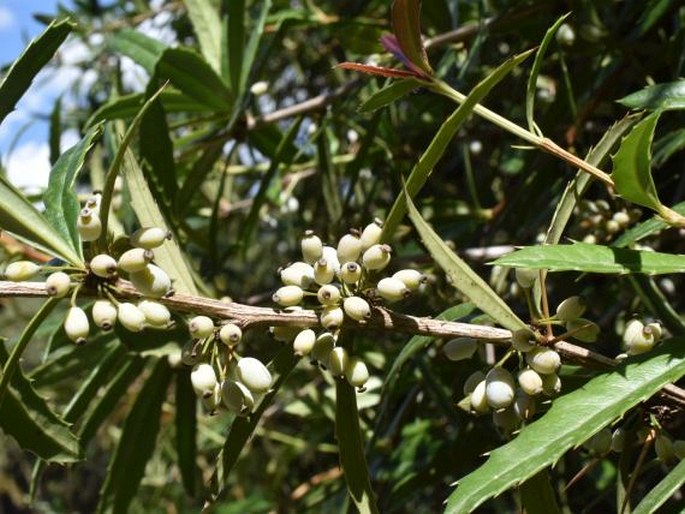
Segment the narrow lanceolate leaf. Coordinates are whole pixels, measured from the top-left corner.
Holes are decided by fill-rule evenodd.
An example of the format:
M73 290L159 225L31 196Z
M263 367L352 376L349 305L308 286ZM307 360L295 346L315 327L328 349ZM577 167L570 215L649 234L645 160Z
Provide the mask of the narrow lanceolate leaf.
M245 16L246 4L245 0L233 0L227 3L227 34L226 34L228 65L228 73L230 85L233 92L237 95L241 94L240 86L242 82L241 77L243 69L243 51L245 43Z
M639 241L668 227L667 223L663 221L660 217L655 216L650 219L633 226L612 243L612 246L622 248L630 245L635 242ZM681 215L685 215L685 202L680 202L672 207L673 211Z
M39 396L21 370L17 370L11 380L11 384L0 407L0 427L7 434L12 436L22 449L30 451L42 459L49 462L63 463L74 462L80 460L82 451L77 437L71 432L68 424L51 409L43 398ZM0 365L4 366L7 362L9 357L4 345L4 341L0 340Z
M60 258L69 263L78 266L83 264L79 253L74 249L72 241L59 235L42 214L38 212L31 202L2 175L0 175L0 228L14 235L35 247L49 254Z
M685 79L672 82L653 85L619 99L618 102L627 107L633 109L658 110L678 110L685 109Z
M594 378L581 388L554 400L549 411L538 420L523 428L514 440L492 452L483 465L459 481L456 490L449 496L445 513L450 514L465 514L473 511L488 499L520 484L541 470L557 462L565 452L581 444L591 436L620 417L627 411L656 393L667 384L679 380L685 373L685 338L676 338L665 343L652 352L626 362L617 367Z
M614 274L640 273L653 275L685 272L685 255L679 255L648 251L634 250L582 243L576 243L569 245L556 245L524 247L509 254L503 256L492 263L496 265L537 269L547 269L551 271L575 271Z
M196 461L197 451L196 435L197 423L197 415L196 410L197 400L191 383L189 370L184 369L176 372L175 401L176 413L175 417L176 437L176 446L178 458L178 463L184 488L190 496L194 496L196 487L196 478L198 474Z
M659 512L659 508L675 494L680 491L685 483L685 460L681 460L668 474L668 475L649 491L649 492L631 512L631 514L651 514Z
M203 58L191 50L180 48L166 49L156 64L156 75L163 80L169 80L171 84L187 96L220 112L230 112L233 104L232 92L227 88L220 77Z
M463 294L480 309L491 317L500 325L513 331L527 326L474 270L470 268L466 262L450 249L421 216L409 197L407 195L407 206L409 210L409 216L418 232L424 244L435 261L445 272L450 279L453 286Z
M250 28L248 40L243 50L241 80L239 90L242 94L245 92L247 82L250 77L261 39L263 35L267 17L272 7L272 0L262 0L260 13L255 22Z
M108 470L97 510L98 514L127 512L130 503L136 493L144 475L145 467L154 450L160 423L161 410L171 376L171 372L166 358L161 358L155 363L151 373L138 395L125 421L121 436Z
M337 68L346 69L389 78L412 79L421 79L420 75L413 71L402 70L380 66L357 63L349 62L343 62L336 65Z
M217 74L221 72L221 56L222 52L221 43L222 39L221 34L221 21L213 3L208 0L187 0L184 2L188 11L188 15L192 24L199 43L200 49L204 58Z
M611 175L618 193L625 199L632 202L658 211L661 206L651 174L651 147L655 128L661 112L657 111L638 123L624 139L617 153L613 157L613 171Z
M125 29L118 32L111 37L109 41L109 45L112 49L129 57L135 62L144 68L150 76L154 73L155 67L158 61L167 47L162 43L140 32L130 29Z
M12 65L0 84L0 124L6 116L14 110L17 103L30 86L33 80L38 73L49 61L74 27L73 23L67 19L53 21L36 39L32 40L20 56Z
M474 87L463 102L441 126L426 150L412 170L406 181L405 191L401 192L396 199L386 220L383 229L382 239L387 241L391 238L404 215L406 211L405 195L412 199L424 185L433 169L442 156L456 133L478 104L498 82L502 80L516 66L531 54L531 50L510 58Z
M143 173L131 150L127 149L124 157L122 171L131 195L131 205L142 227L143 226L167 228L166 222L149 188ZM197 289L193 280L191 272L176 240L168 241L160 247L155 249L155 260L169 275L174 281L174 290L191 294L197 294Z
M421 86L419 81L412 79L405 79L393 82L371 95L359 108L360 112L371 112L387 105L406 95L411 91Z
M360 428L355 389L344 379L336 379L336 399L335 432L338 443L340 463L344 474L350 496L360 514L374 514L379 512L371 486L368 467L364 451L365 447Z
M534 106L537 89L537 81L543 62L547 49L554 37L558 29L564 22L571 13L567 13L559 18L547 31L537 51L533 65L527 81L526 102L526 117L529 131L533 132L537 131L537 127L534 121Z
M429 63L422 40L420 22L420 14L421 0L394 0L391 12L391 21L394 34L405 58L409 61L408 66L416 71L420 71L429 76L434 73Z
M97 138L101 135L103 125L96 125L89 130L79 143L73 146L60 156L50 172L48 187L43 197L43 201L46 207L45 216L58 234L66 241L70 241L72 247L77 254L82 255L81 241L76 226L80 209L80 205L74 189L75 181L84 164L86 156Z

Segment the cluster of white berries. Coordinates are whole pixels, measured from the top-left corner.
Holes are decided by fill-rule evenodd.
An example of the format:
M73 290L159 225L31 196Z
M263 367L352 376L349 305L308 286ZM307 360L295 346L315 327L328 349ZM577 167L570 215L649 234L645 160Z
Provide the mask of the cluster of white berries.
M163 244L170 236L166 230L154 227L140 229L130 236L131 248L120 255L118 260L105 252L92 256L84 269L63 267L49 274L44 282L47 295L60 299L71 294L71 304L64 321L64 330L69 339L80 345L86 342L90 332L90 322L85 310L76 304L78 293L85 284L96 288L99 296L92 306L91 316L95 325L102 330L111 330L117 321L127 330L140 333L144 328L167 329L173 325L170 311L162 304L153 300L168 295L171 291L171 279L162 269L152 263L154 256L153 250ZM77 224L78 231L83 241L90 242L98 239L102 229L99 216L101 195L97 192L87 200L85 207L81 210ZM41 266L30 261L19 261L7 265L4 275L8 280L17 281L30 280L41 272L54 270L53 266ZM131 282L145 298L136 303L120 302L111 294L120 273L125 273Z
M188 321L188 328L193 340L184 346L182 354L182 362L193 367L191 374L191 381L197 396L201 398L206 408L211 412L224 408L238 415L250 415L259 397L269 391L273 380L268 368L259 360L253 357L241 357L235 352L242 339L242 330L238 325L228 322L216 327L214 321L209 316L199 315ZM220 340L226 346L227 352L219 352L214 342Z
M624 208L614 212L607 201L601 199L593 201L587 200L582 200L575 209L575 213L577 217L577 232L582 238L583 242L593 244L604 242L609 240L616 234L623 231L640 218L642 212L638 209L632 209L628 210Z
M298 330L282 327L272 327L272 333L279 340L293 344L296 353L303 356L310 356L313 363L317 363L337 377L346 379L353 386L362 391L369 376L367 366L357 357L349 355L347 349L338 344L338 336L344 320L348 318L358 323L364 323L371 317L373 303L379 301L391 303L404 299L423 284L427 278L415 269L403 269L388 277L378 279L376 275L390 264L392 250L389 245L379 243L383 225L377 219L362 230L352 230L338 241L337 247L324 245L321 239L311 231L307 231L301 241L302 261L294 262L279 271L283 285L273 294L273 301L287 309L299 309L301 303L309 298L316 299L312 306L320 312L320 322L326 331L318 335L312 329Z
M635 433L633 442L629 439L628 432L622 427L618 427L612 431L610 428L604 428L583 443L583 447L594 456L605 456L610 452L619 453L623 452L630 443L643 444L649 439L653 439L656 456L658 460L665 464L670 464L676 459L681 460L685 459L685 440L674 440L663 430L659 430L655 433L654 429L647 427L643 427Z

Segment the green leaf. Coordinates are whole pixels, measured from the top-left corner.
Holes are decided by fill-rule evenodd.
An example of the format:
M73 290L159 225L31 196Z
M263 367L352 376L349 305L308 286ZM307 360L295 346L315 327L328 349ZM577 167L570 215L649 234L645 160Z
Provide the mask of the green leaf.
M375 502L375 497L371 486L368 467L364 452L364 444L361 432L355 390L345 379L335 379L336 393L335 432L338 443L340 463L343 471L350 495L357 509L360 514L373 514L379 512Z
M221 74L221 57L223 50L221 46L222 36L221 38L222 26L221 21L218 13L213 4L210 0L185 0L185 6L187 9L189 17L198 40L201 52L207 62L217 74Z
M130 149L126 149L123 160L122 173L131 195L131 206L135 213L141 226L167 228L167 224L149 188L142 171ZM171 240L155 250L155 260L158 265L167 272L174 281L174 288L178 291L190 294L197 294L197 289L193 280L192 274L177 241Z
M93 113L87 123L87 127L104 120L128 119L136 116L147 99L146 95L142 93L136 93L112 99L103 105ZM160 94L160 100L166 113L177 113L181 112L196 113L200 113L213 112L212 108L189 97L181 92L166 90Z
M421 86L419 80L411 79L403 79L391 82L390 84L377 91L367 98L359 108L359 111L363 113L371 112L386 106L409 93L411 91Z
M43 197L43 201L46 207L45 216L56 232L66 241L70 241L73 249L83 260L81 240L76 227L80 209L80 205L75 190L75 181L84 164L86 156L102 132L102 125L96 125L90 129L80 141L61 155L51 170L47 189Z
M199 55L192 51L184 48L165 49L156 66L156 76L163 80L169 80L176 88L189 97L219 112L230 112L233 105L233 96L220 77Z
M557 503L555 494L550 481L549 470L543 469L528 479L520 486L521 498L521 503L525 510L526 514L561 514L561 511Z
M60 151L61 135L63 130L61 117L62 99L60 96L55 102L50 116L49 133L49 142L50 154L49 159L51 166L54 166L60 155Z
M581 388L554 400L549 410L539 419L524 427L515 439L492 452L485 463L458 482L457 489L449 496L445 513L450 514L465 514L473 511L486 500L522 483L543 469L556 463L565 452L577 446L632 408L658 392L662 387L681 378L685 373L685 338L676 338L665 343L652 352L630 359L613 370L604 373L592 379Z
M11 385L0 405L0 426L5 433L12 436L22 449L30 451L42 459L49 462L66 463L80 460L82 452L78 438L70 431L69 424L52 411L44 399L39 396L21 370L17 370L11 379ZM0 365L6 365L9 358L3 342L0 339Z
M424 350L435 338L427 336L422 336L418 335L412 337L402 349L399 354L394 360L391 367L386 376L384 382L383 389L387 390L392 384L404 365L416 355ZM476 305L469 303L462 303L449 308L435 317L439 319L451 321L456 321L465 317L472 313Z
M164 44L138 31L130 29L124 29L112 35L109 41L109 45L113 50L121 53L129 57L135 62L144 68L149 75L153 76L157 63L167 48Z
M537 81L543 62L548 46L552 41L559 27L563 24L571 13L566 13L557 19L557 20L547 31L537 51L533 65L527 81L526 100L526 118L529 131L536 133L540 132L534 120L534 106L537 90Z
M634 203L659 211L662 205L659 199L651 174L651 145L655 128L661 112L657 111L638 123L624 139L617 153L613 157L613 171L611 175L617 192L625 199Z
M631 514L652 514L658 512L660 507L671 497L678 492L682 491L682 487L685 482L685 460L681 460L656 486L653 486L649 492L631 512Z
M422 40L420 22L420 0L394 0L391 12L391 20L393 32L404 55L414 67L418 68L428 75L432 75L433 71L429 63Z
M516 330L527 326L490 287L480 276L469 267L467 263L454 253L423 219L407 194L407 206L409 210L409 216L412 221L424 244L435 261L445 272L450 279L452 285L463 294L480 309L502 326L511 330Z
M67 262L76 266L84 266L79 253L75 251L70 240L62 238L54 229L42 214L38 212L31 202L0 173L0 218L2 222L2 229L13 234L38 249L62 259Z
M398 195L387 217L383 228L382 239L387 241L394 233L406 211L405 195L412 199L424 185L433 169L442 156L458 130L469 117L473 110L495 85L505 77L516 66L531 54L532 49L507 60L474 87L463 102L442 125L406 180L405 190Z
M663 111L664 110L678 110L685 109L685 79L672 82L652 85L619 99L618 102L626 107L634 109Z
M40 70L47 64L75 26L69 19L54 20L38 37L31 41L16 61L11 66L0 84L0 124L15 108L17 103L30 86L33 80Z
M97 511L99 514L127 512L129 505L136 493L144 474L146 464L154 450L159 429L162 406L172 374L166 358L158 359L138 395L126 419L103 486Z
M175 401L176 412L175 416L176 438L176 446L178 457L178 465L185 490L190 496L194 496L196 488L197 466L196 462L197 450L196 436L197 424L197 415L196 411L197 399L191 383L189 370L183 369L176 372Z
M626 247L634 243L652 235L669 227L658 215L653 217L632 227L626 231L617 239L611 245L618 248ZM681 215L685 215L685 201L679 203L672 207L673 211Z
M531 246L522 248L499 258L492 263L496 265L537 269L547 269L551 271L575 271L611 274L643 273L652 275L685 272L685 255L678 255L656 252L635 250L583 243L574 243L570 245Z
M239 90L242 94L245 92L247 82L250 76L257 54L260 41L264 32L267 17L272 5L272 0L262 0L260 13L256 20L256 22L250 29L250 35L243 51L242 63L241 80Z
M243 55L245 40L245 0L233 0L227 3L227 21L226 44L228 52L228 76L232 91L238 96L241 92L242 77L243 67Z

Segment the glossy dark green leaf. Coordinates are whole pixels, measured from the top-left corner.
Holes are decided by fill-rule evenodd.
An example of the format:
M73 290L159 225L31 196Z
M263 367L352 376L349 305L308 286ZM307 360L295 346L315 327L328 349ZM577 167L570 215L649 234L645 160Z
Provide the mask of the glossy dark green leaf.
M393 82L372 94L369 98L365 100L359 109L362 113L371 112L381 108L391 103L404 96L413 90L421 86L420 82L414 79L401 79Z
M394 0L392 7L391 17L393 32L405 57L419 70L423 71L427 75L432 75L433 71L430 65L423 45L421 32L420 13L421 0Z
M50 156L49 158L51 166L54 166L60 156L61 148L60 150L61 136L63 130L61 117L62 103L62 98L60 97L55 102L50 116L49 133L49 140Z
M575 271L614 274L640 273L653 275L685 272L685 255L679 255L648 251L634 250L582 243L575 243L568 245L553 245L524 247L501 257L492 263L497 265L537 269L547 269L551 271Z
M407 207L409 211L409 216L424 244L435 261L443 270L451 280L451 285L463 294L480 309L503 327L513 330L525 328L526 324L516 315L502 298L464 261L453 251L445 243L434 231L422 217L407 194Z
M154 362L151 372L140 391L124 423L121 435L108 469L106 478L102 488L97 510L98 514L127 512L130 504L138 489L145 472L145 467L154 450L159 429L162 406L172 374L166 358L161 358Z
M17 103L28 89L36 75L47 64L75 26L69 19L54 20L43 32L28 45L16 61L11 66L0 84L0 124L6 116L14 110Z
M565 452L581 444L598 431L620 417L631 408L655 394L665 385L676 381L685 375L685 338L676 338L663 344L652 352L630 359L613 370L604 373L592 379L581 388L555 399L550 408L541 418L524 427L512 441L492 451L484 464L458 481L456 490L449 495L445 514L464 514L472 512L488 499L520 484L543 469L556 463Z
M652 85L619 99L618 102L627 107L633 109L656 110L678 110L685 109L685 79L672 82Z
M661 113L657 111L638 123L623 140L618 151L613 157L613 170L611 175L618 193L625 199L632 202L658 211L661 206L651 172L651 146L655 128Z
M190 370L186 369L176 371L175 394L175 404L176 410L175 417L176 439L176 446L178 457L178 465L186 492L191 496L195 495L198 472L196 461L197 451L196 433L197 429L197 398L194 392L190 378Z
M192 51L184 48L165 49L156 66L156 76L163 80L169 80L171 84L187 96L199 102L220 112L230 112L233 105L233 98L231 93L217 73L199 55Z
M246 4L245 0L233 0L227 3L227 26L226 39L227 37L228 76L232 91L238 96L241 92L241 88L242 79L245 38L245 16Z
M13 234L24 241L48 254L58 257L69 263L78 266L83 264L79 253L73 247L72 240L63 238L59 233L58 234L44 216L38 211L22 192L17 189L6 179L4 175L0 174L0 218L2 222L2 229Z
M12 377L10 386L0 406L0 427L7 434L12 436L22 449L30 451L42 459L49 462L66 463L80 460L82 452L78 439L71 431L68 423L51 410L44 398L40 397L20 369L15 371ZM5 366L9 358L4 345L4 341L0 340L0 365Z
M58 234L66 241L70 241L73 249L82 258L82 249L81 240L76 227L80 209L80 205L75 189L75 181L85 162L86 156L102 132L102 125L96 125L90 129L80 141L61 155L51 170L47 189L43 197L43 201L46 207L45 216Z
M470 116L473 110L495 85L510 73L514 68L531 54L532 49L507 60L474 87L463 102L449 117L442 125L406 180L406 191L401 192L397 197L384 223L382 239L387 241L391 238L406 212L406 205L405 194L408 194L409 198L414 198L427 181L433 169L442 157L450 143L459 129Z

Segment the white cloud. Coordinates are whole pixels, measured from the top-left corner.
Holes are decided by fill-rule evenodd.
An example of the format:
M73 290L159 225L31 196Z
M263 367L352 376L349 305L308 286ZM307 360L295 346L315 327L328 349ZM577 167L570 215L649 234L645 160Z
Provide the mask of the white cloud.
M41 189L47 185L50 171L49 154L49 147L47 143L40 143L31 141L21 145L14 150L7 158L5 164L8 178L15 186L32 190Z
M0 6L0 31L3 31L13 26L15 22L15 18L10 9L5 6Z

